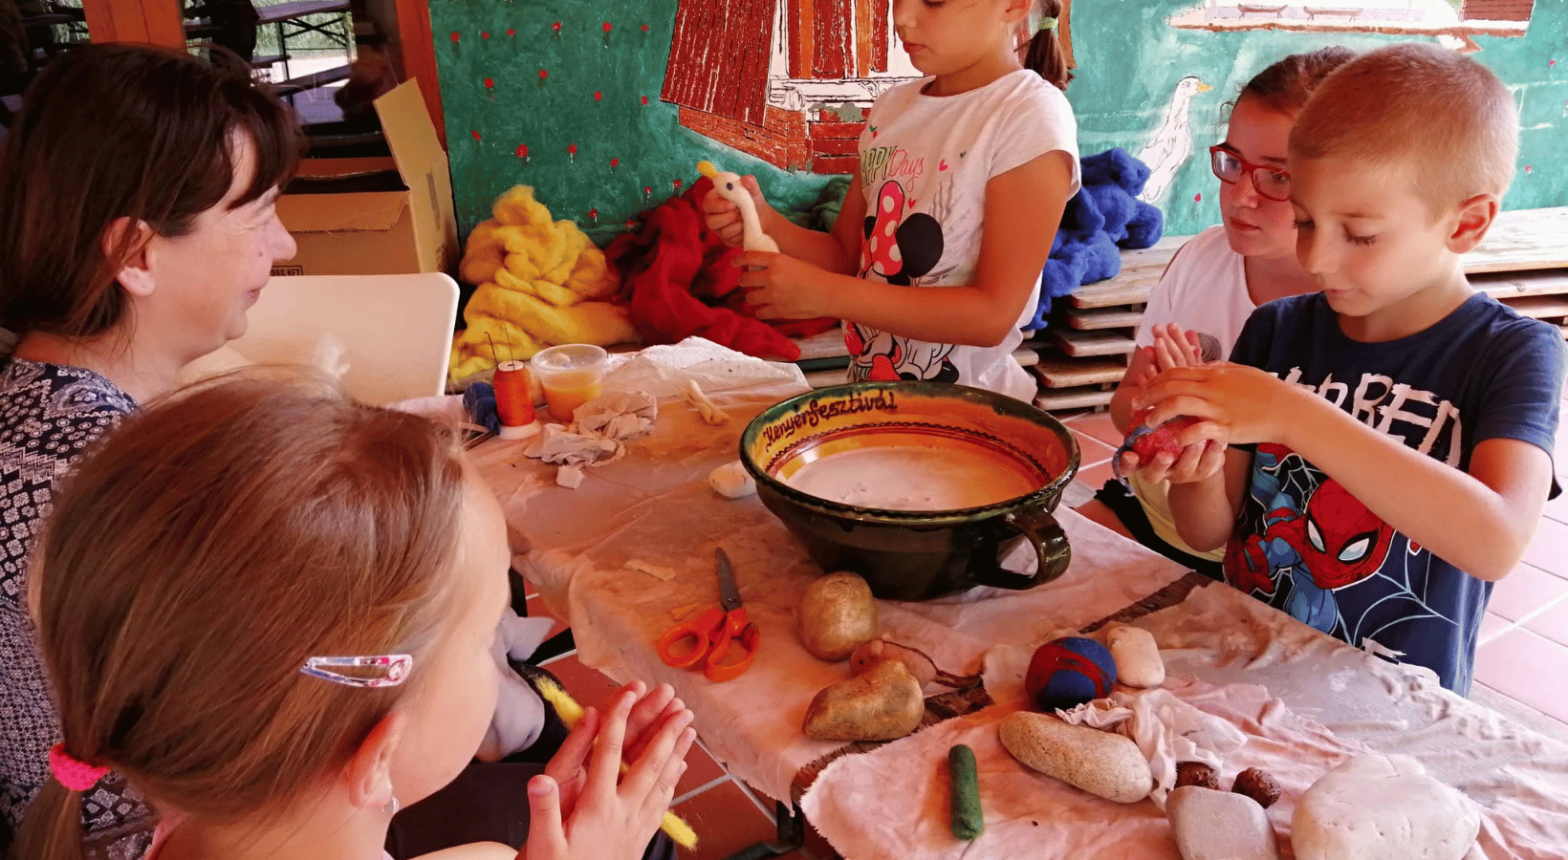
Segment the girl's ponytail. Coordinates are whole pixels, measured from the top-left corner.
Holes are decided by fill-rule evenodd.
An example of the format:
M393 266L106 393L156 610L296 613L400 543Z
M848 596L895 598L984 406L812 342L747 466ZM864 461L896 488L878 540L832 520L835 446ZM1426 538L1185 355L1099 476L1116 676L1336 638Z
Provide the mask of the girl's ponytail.
M81 815L81 794L68 789L52 777L44 785L29 807L18 833L15 857L31 860L82 860L84 832Z
M1025 67L1034 71L1048 82L1065 91L1073 76L1058 35L1061 26L1062 0L1038 0L1036 7L1038 15L1032 14L1027 20L1032 27L1026 55L1023 62Z

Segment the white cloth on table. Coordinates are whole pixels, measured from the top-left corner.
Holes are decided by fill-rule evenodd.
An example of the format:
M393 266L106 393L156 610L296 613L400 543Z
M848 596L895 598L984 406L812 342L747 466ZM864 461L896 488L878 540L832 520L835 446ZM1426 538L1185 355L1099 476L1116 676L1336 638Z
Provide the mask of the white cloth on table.
M1167 663L1167 694L1242 731L1247 743L1225 756L1219 779L1225 787L1246 767L1261 767L1277 779L1285 794L1269 811L1286 858L1293 799L1346 757L1368 751L1413 756L1435 777L1465 792L1483 811L1482 833L1469 858L1561 859L1568 832L1568 745L1518 727L1495 713L1440 688L1431 672L1394 665L1315 631L1226 585L1197 588L1183 603L1131 622L1155 634ZM845 857L965 858L1134 856L1154 860L1179 860L1166 819L1152 800L1125 805L1111 803L1024 768L1009 756L996 739L996 723L1023 704L1022 669L1008 681L994 652L987 655L987 686L999 705L950 721L863 755L845 757L826 768L801 803L814 826ZM938 769L952 743L969 743L978 758L987 832L973 843L960 843L947 832L946 789ZM912 790L891 797L884 787L894 780ZM931 779L911 780L928 767Z
M819 689L849 678L848 664L828 664L810 655L798 642L794 613L805 588L822 572L757 499L725 500L700 481L682 480L655 494L625 497L625 486L649 487L648 480L618 479L622 493L592 531L581 529L587 542L564 545L548 539L554 521L582 516L546 503L527 506L522 518L534 520L535 549L525 573L554 606L566 605L582 661L619 681L670 682L697 715L697 727L706 746L734 774L770 798L789 802L796 773L843 744L805 739L801 730L807 705ZM1021 593L978 588L947 603L880 602L883 636L924 650L947 672L969 673L993 642L1032 643L1042 630L1085 627L1181 577L1182 568L1068 510L1057 514L1075 549L1075 562L1057 583ZM663 630L717 602L714 546L723 546L731 557L749 618L763 630L757 661L744 676L722 684L710 684L698 674L662 665L652 646ZM678 575L668 583L626 568L631 559L673 568ZM702 475L729 451L720 449L691 460L692 474ZM700 420L688 413L681 417L700 427ZM605 469L630 467L625 459Z

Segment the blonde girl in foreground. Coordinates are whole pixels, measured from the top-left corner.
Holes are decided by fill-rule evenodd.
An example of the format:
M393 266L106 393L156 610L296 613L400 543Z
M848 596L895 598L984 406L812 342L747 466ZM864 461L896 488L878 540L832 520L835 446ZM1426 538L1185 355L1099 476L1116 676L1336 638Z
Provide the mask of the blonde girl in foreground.
M508 600L508 549L502 512L447 430L417 416L353 404L332 392L259 379L233 379L202 388L129 418L84 462L59 497L32 581L30 600L61 717L63 741L50 755L53 776L23 827L22 857L52 860L82 856L79 802L68 786L91 786L102 769L114 767L149 798L160 819L150 857L159 860L363 860L380 857L393 812L447 785L472 758L490 721L499 679L489 650L497 621ZM448 858L638 858L660 825L694 736L691 713L664 688L647 695L638 683L622 690L602 714L592 710L517 805L533 820L523 852L497 844L466 845L426 856Z

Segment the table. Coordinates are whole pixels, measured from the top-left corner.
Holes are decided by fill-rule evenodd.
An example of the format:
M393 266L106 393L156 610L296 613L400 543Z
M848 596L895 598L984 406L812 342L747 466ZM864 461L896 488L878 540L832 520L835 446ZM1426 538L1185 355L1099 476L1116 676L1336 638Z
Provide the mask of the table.
M504 506L509 524L526 534L534 548L518 567L572 626L582 662L616 679L671 683L697 715L696 725L710 751L737 777L784 805L832 795L837 774L914 748L923 756L949 732L982 729L996 709L968 716L823 769L845 744L807 740L799 732L806 706L819 689L848 677L846 665L829 665L806 654L794 633L794 606L819 571L785 529L753 498L734 502L717 497L702 480L710 469L734 458L739 434L753 414L799 388L777 387L714 396L734 420L721 427L705 426L683 402L664 400L654 435L631 444L625 459L594 469L576 492L555 486L551 470L520 457L521 443L485 442L472 455ZM881 603L883 634L931 653L949 672L969 671L1001 650L1024 651L1041 641L1086 627L1172 587L1196 594L1141 621L1157 632L1174 675L1197 677L1194 696L1223 685L1268 685L1270 707L1296 708L1354 744L1421 754L1443 779L1497 791L1511 768L1531 767L1531 785L1545 804L1568 801L1568 747L1518 728L1399 667L1378 668L1371 658L1220 585L1198 590L1180 567L1065 509L1057 514L1074 547L1074 563L1059 582L1028 592L976 592L928 603ZM762 645L752 670L735 681L713 685L694 672L665 667L652 647L662 630L714 604L717 590L712 559L715 545L731 555L749 615L763 630ZM814 820L835 846L847 842L864 815L848 821ZM920 812L902 787L889 818ZM1568 845L1568 820L1545 817L1544 828ZM1455 751L1450 739L1478 733L1493 742ZM627 566L633 560L672 572L667 582ZM925 845L910 845L905 856L948 856ZM992 677L987 688L1005 701L1007 679ZM1334 701L1372 703L1365 707L1325 708ZM1495 840L1506 845L1519 834L1502 833ZM1316 666L1333 666L1332 678L1317 673Z

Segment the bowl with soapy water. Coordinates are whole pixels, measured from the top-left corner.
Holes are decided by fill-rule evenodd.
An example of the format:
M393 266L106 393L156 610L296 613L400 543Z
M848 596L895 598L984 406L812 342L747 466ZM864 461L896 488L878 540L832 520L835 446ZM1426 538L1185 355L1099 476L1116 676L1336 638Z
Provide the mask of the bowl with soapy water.
M864 577L877 597L923 601L980 585L1025 590L1055 579L1065 571L1072 555L1067 538L1052 514L1079 467L1080 451L1070 432L1057 419L1033 406L997 393L963 386L918 382L861 382L817 390L782 401L759 414L744 431L740 444L740 462L757 483L759 499L804 545L824 571L850 570ZM1005 569L1000 560L1021 544L1029 545L1036 563L1032 573Z

